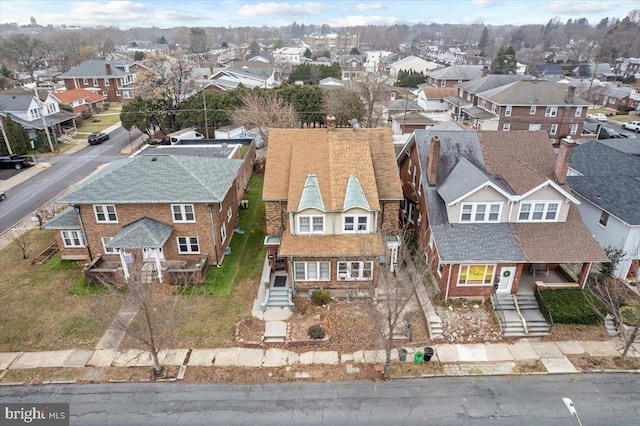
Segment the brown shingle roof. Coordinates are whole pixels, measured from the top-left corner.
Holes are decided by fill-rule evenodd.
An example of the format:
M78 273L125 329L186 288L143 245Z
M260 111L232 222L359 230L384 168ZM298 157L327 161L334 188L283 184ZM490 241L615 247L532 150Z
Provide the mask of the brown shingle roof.
M458 89L453 87L423 87L422 89L427 99L442 99L449 96L454 96L458 94Z
M292 235L288 232L283 232L281 243L279 250L279 255L284 256L334 257L348 256L352 257L356 256L360 257L381 256L386 254L384 238L382 233L370 234L346 235Z
M509 225L521 250L529 262L539 263L546 262L552 263L567 262L599 262L608 261L608 257L592 236L589 231L583 223L577 206L571 205L566 222L548 223L510 223Z
M86 103L92 103L107 99L106 97L96 93L83 89L73 89L62 92L54 93L52 95L62 103L70 103L77 100L84 99Z

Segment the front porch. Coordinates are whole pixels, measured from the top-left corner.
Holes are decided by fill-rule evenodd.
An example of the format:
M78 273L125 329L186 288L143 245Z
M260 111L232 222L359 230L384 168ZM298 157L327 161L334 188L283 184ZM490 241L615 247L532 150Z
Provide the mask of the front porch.
M536 289L551 288L576 288L580 287L578 278L572 270L573 265L584 267L583 265L575 264L542 264L545 268L541 268L536 264L530 264L525 266L521 274L516 294L518 295L535 294Z

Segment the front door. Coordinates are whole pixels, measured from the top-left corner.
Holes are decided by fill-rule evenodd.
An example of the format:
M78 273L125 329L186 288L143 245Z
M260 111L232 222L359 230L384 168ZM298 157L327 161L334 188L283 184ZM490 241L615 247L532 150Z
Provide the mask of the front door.
M516 267L501 267L499 271L499 280L498 287L495 293L507 294L511 293L511 290L516 270Z

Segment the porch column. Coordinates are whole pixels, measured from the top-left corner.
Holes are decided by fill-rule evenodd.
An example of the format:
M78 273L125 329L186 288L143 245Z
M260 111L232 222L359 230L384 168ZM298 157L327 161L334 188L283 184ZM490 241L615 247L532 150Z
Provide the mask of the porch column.
M162 283L163 281L161 265L160 258L160 252L158 248L154 248L153 251L156 265L159 282Z
M123 250L121 250L117 253L119 253L121 264L122 266L125 279L126 279L127 281L130 276L126 262L125 255Z
M585 286L589 275L592 264L592 262L584 262L582 266L581 270L578 276L578 285L579 283L581 289L584 289Z

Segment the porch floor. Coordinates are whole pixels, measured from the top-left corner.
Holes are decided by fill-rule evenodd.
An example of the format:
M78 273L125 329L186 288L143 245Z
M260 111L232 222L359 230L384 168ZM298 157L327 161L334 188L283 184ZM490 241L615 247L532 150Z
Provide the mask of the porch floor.
M555 270L549 270L548 276L543 273L537 273L534 278L534 275L528 271L523 271L521 275L519 284L518 286L517 295L530 294L535 294L535 282L540 281L550 283L562 283L567 282L565 277Z

